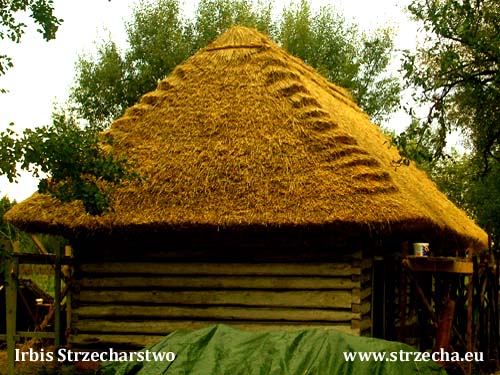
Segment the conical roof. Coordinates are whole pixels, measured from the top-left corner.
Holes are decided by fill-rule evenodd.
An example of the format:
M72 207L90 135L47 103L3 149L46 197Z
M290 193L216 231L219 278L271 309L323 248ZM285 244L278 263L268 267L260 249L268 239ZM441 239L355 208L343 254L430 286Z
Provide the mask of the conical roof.
M330 83L302 61L290 55L256 30L235 26L179 66L152 92L146 94L120 118L113 123L107 134L113 138L114 151L134 162L143 180L125 183L113 193L113 212L96 218L86 214L81 203L62 204L47 196L36 194L11 210L5 218L18 226L33 230L65 231L124 230L160 230L173 227L206 226L226 227L255 226L267 227L337 225L383 231L398 230L417 231L428 230L452 233L462 240L485 243L486 234L443 195L423 172L412 166L395 168L394 161L400 159L396 149L390 147L389 141L358 107L344 90Z

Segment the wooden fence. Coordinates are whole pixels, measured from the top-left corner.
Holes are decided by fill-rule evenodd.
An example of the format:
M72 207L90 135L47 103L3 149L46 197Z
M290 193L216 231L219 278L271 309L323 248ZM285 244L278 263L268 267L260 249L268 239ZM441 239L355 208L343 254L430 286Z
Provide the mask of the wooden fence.
M3 265L4 271L6 302L6 334L0 334L0 339L4 339L7 344L7 375L15 375L15 353L16 343L23 338L52 339L54 340L55 349L59 348L61 344L63 328L61 324L61 302L69 287L67 284L65 290L61 290L61 281L63 277L63 267L71 265L71 248L65 247L65 256L62 256L62 248L57 248L55 254L28 254L19 252L19 243L14 242L12 246L7 242L7 250ZM23 331L17 331L17 314L18 308L17 304L20 275L20 264L48 264L54 266L54 302L44 320L37 326L33 332ZM43 331L53 319L54 323L54 328L52 332ZM66 306L72 306L69 302L70 295L68 294L66 301ZM71 313L68 308L67 314ZM68 323L72 319L67 319Z

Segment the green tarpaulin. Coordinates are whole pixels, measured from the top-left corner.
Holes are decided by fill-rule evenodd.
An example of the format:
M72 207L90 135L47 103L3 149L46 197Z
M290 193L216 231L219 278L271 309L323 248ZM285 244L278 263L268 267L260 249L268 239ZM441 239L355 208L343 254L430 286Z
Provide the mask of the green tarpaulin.
M177 331L169 335L154 345L143 350L150 354L160 352L175 352L175 361L164 360L135 362L106 362L101 366L99 374L106 375L158 375L162 374L175 375L323 375L329 374L358 375L408 375L413 374L446 375L445 371L433 362L420 362L401 360L413 355L404 353L415 352L414 348L404 344L377 339L354 336L332 330L307 330L288 332L283 331L251 333L223 325L219 325L196 331ZM379 361L373 360L363 361L358 358L353 361L346 360L344 353L360 353L358 352L385 354L385 360Z

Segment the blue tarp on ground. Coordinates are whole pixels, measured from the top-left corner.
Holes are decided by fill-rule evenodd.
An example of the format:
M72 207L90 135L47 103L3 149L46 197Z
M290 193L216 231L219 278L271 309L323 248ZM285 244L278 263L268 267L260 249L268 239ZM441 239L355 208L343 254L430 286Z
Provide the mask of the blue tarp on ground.
M332 330L307 330L288 332L283 331L251 333L223 325L218 325L195 331L176 331L155 344L145 349L151 352L173 352L177 355L173 362L164 361L124 362L104 363L99 373L103 375L189 375L338 375L409 375L413 374L446 375L445 371L433 362L399 361L399 353L415 352L414 348L404 344L377 339L354 336ZM362 361L358 359L354 361L345 361L344 352L368 352L385 353L386 361ZM396 353L398 361L391 361L390 353Z

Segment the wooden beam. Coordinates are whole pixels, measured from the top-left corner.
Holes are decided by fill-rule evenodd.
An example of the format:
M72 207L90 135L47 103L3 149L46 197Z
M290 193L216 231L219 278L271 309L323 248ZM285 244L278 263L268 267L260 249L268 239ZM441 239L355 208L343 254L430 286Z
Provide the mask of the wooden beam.
M8 255L5 259L5 267L4 271L6 284L6 289L5 293L6 299L6 330L7 352L7 375L15 375L15 364L16 328L17 302L17 294L18 292L17 287L19 271L19 265L17 256L14 255L10 256Z
M313 290L326 289L339 289L350 290L357 286L359 287L359 282L352 281L349 277L318 277L312 276L308 277L288 276L207 276L178 275L153 277L141 276L127 276L121 277L117 275L112 277L84 277L79 282L80 289L127 288L157 288L180 289L206 289L210 288L225 289L292 289L300 290L309 289Z
M70 343L73 348L89 347L94 348L98 346L103 347L116 347L139 348L152 345L163 339L169 332L162 332L156 335L152 334L129 334L91 333L79 333L70 336ZM252 331L269 331L274 329L285 330L293 330L304 329L300 326L276 326L266 325L264 326L247 326L247 330ZM350 325L334 325L328 326L326 328L355 335L359 334L359 329L352 329ZM205 328L210 325L213 325L213 321L197 328ZM231 326L235 326L233 323ZM319 326L313 326L316 328Z
M137 349L152 345L158 342L165 337L168 333L164 333L159 335L132 335L128 334L126 335L104 334L92 333L94 334L73 334L69 337L71 348L90 348L94 349L97 347L120 347L133 348Z
M406 315L407 298L407 280L405 272L401 270L400 274L398 290L399 307L400 323L399 329L398 336L400 342L405 342ZM402 257L405 258L408 256L408 251L409 243L410 242L406 241L402 243L401 249L402 253Z
M410 264L413 271L438 272L450 273L469 274L473 274L473 264L470 260L466 260L462 258L442 257L428 257L408 256L407 259Z
M452 327L455 313L455 301L450 298L449 295L445 295L443 303L443 306L441 310L438 322L436 333L436 338L435 345L433 351L438 353L442 347L444 350L448 350L450 343ZM437 363L442 366L446 365L444 361L438 361Z
M155 263L90 263L81 265L80 270L85 273L110 274L141 274L156 275L160 274L169 275L245 275L252 276L259 275L263 276L267 275L296 276L351 276L353 272L349 263L254 263L250 264L246 263L184 263L178 262L163 263L157 262Z
M54 332L44 332L22 331L18 331L16 334L16 339L18 340L21 338L35 338L39 339L46 338L54 339L56 337L55 336Z
M60 348L61 340L61 298L61 255L62 251L61 246L57 246L55 251L55 255L54 272L55 272L54 279L54 333L55 336L54 341L55 352Z
M365 301L360 304L352 304L352 309L353 313L361 313L362 315L367 314L371 312L371 302L369 302Z
M19 264L46 264L53 265L55 261L55 254L49 254L21 253L17 255ZM68 257L61 257L61 264L72 264L72 258Z
M474 276L473 274L468 277L467 296L467 315L466 336L467 344L466 349L469 353L477 349L473 347L472 328L473 302L474 286L473 282L474 280ZM468 362L466 370L467 375L471 375L472 371L472 364ZM498 278L495 279L498 280ZM497 298L494 299L497 300Z
M161 290L135 291L125 290L121 291L81 290L78 299L79 303L87 304L115 304L119 303L138 304L159 304L169 305L173 304L188 305L224 305L276 307L340 308L351 308L352 300L351 291L272 291L250 290L232 290L222 291L218 290L192 291L165 291Z
M83 333L98 332L104 334L122 334L159 335L165 335L176 330L195 330L208 327L220 323L226 323L228 322L206 321L174 321L170 320L158 321L142 321L88 320L79 320L77 326L73 327L78 331L78 335ZM351 324L295 324L276 322L257 323L253 322L239 321L241 322L232 322L227 325L249 331L271 331L276 330L287 331L291 331L307 329L334 329L352 333Z
M45 247L38 237L36 235L32 235L30 236L32 240L41 254L49 254Z
M44 330L50 323L55 313L55 304L51 305L48 312L44 318L44 320L40 323L39 330ZM66 285L62 291L61 294L61 300L65 297L69 289L69 285Z
M371 328L372 322L370 317L364 317L366 318L358 319L353 319L351 322L351 326L353 329L357 329L361 331L366 330Z
M433 327L437 329L437 323L438 319L432 307L428 301L423 291L412 273L413 271L412 267L406 259L402 261L403 268L408 276L411 282L413 282L418 296L419 296L424 307L424 311L430 319ZM454 324L452 328L454 334L458 340L463 342L461 335L458 331Z
M310 309L300 308L277 307L269 308L247 307L236 307L232 306L216 307L190 306L186 307L180 306L154 306L122 305L97 305L95 306L82 306L75 311L79 320L91 318L96 319L114 319L133 320L141 319L145 320L152 319L171 319L208 320L212 319L217 320L246 320L257 321L261 320L282 321L312 321L347 322L352 319L352 314L351 310Z
M356 288L352 290L352 303L355 304L360 304L366 299L371 296L372 292L371 285L370 287L366 287L361 289L360 288Z

